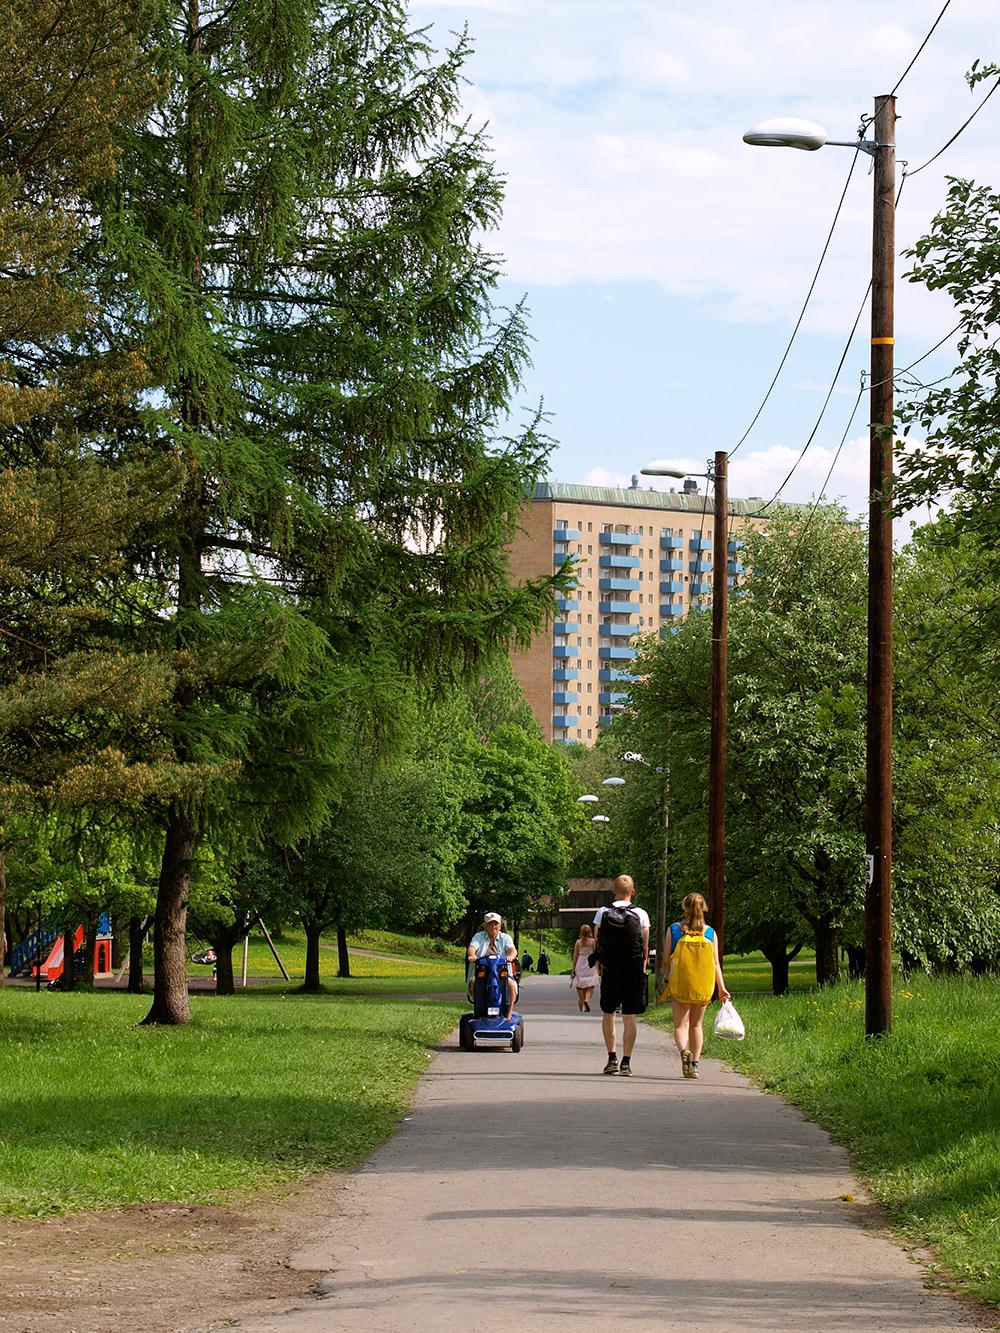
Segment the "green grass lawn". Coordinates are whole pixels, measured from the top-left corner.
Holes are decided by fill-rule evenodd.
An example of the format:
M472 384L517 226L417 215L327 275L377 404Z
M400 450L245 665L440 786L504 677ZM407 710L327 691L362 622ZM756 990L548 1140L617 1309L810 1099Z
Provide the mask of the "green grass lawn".
M388 980L407 978L412 980L451 979L451 989L460 989L462 985L464 952L460 947L427 938L401 936L387 932L367 932L361 935L349 937L352 979L378 978ZM274 939L275 946L293 982L301 982L305 972L305 937L301 932L287 931L281 939ZM254 932L250 937L248 959L248 977L281 979L281 972L263 936ZM341 992L342 984L337 981L338 958L335 935L324 938L320 952L320 973L322 982ZM188 962L188 975L211 977L212 967ZM242 943L233 950L233 967L238 982L242 965ZM371 958L359 950L398 955L393 957ZM197 952L200 946L192 941L192 951Z
M141 1201L213 1202L325 1170L356 1165L393 1131L427 1062L427 1050L454 1027L462 1006L430 1000L243 994L230 998L192 996L193 1023L184 1029L137 1028L149 999L108 992L82 994L36 993L9 987L0 994L0 1213L24 1216L120 1206Z
M859 1172L903 1238L930 1246L968 1294L989 1304L1000 1304L1000 1046L996 1034L1000 984L996 979L914 977L895 988L893 1033L887 1040L864 1041L864 985L858 983L776 999L737 982L738 970L727 963L727 978L747 1027L747 1039L739 1045L707 1039L706 1054L724 1059L768 1090L782 1093L851 1149ZM668 1026L668 1009L650 1011L650 1022Z

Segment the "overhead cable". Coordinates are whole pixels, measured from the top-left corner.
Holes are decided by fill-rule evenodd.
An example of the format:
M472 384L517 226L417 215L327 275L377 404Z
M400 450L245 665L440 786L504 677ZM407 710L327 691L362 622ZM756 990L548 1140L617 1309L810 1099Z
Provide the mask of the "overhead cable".
M963 124L941 148L930 158L920 166L910 171L904 170L904 177L910 177L919 173L935 161L953 144L980 112L990 98L1000 85L999 77L973 112Z

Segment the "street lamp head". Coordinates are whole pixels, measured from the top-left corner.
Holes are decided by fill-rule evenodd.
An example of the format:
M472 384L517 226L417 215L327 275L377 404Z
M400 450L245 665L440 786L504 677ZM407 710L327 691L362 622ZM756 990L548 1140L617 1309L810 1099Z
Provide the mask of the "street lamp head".
M597 815L592 817L591 822L597 823L601 823L601 824L610 822L610 818L605 815Z
M590 803L596 803L600 800L596 795L586 794L577 798L577 803L589 804Z
M640 469L642 475L653 476L663 476L682 479L692 474L678 467L675 462L664 460L658 460L648 464Z
M613 787L618 787L626 785L625 779L619 777L614 776L606 778L602 782L602 786Z
M814 122L802 119L782 117L764 121L750 128L742 137L747 144L754 146L789 147L813 152L827 144L827 133L822 127Z

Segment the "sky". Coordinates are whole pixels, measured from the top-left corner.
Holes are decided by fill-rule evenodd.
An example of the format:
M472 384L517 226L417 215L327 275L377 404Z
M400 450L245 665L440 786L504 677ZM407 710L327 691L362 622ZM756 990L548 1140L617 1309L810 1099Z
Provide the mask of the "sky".
M877 95L890 93L941 12L945 0L899 0L881 9L851 0L683 0L410 0L411 20L440 48L466 26L476 49L466 67L465 110L475 125L486 125L497 164L507 183L504 221L489 243L505 259L500 304L526 298L534 345L521 396L525 414L542 399L553 439L552 481L623 485L650 459L673 459L698 472L717 449L731 451L730 496L773 496L814 429L871 274L872 187L868 158L859 154L840 219L788 361L760 418L738 450L781 359L816 268L854 157L850 149L827 146L817 152L751 148L741 141L746 128L778 115L819 121L831 139L854 140ZM1000 16L996 0L952 0L897 93L897 158L910 166L897 209L896 367L906 366L944 337L957 321L949 298L907 281L909 249L944 205L948 174L1000 187L1000 92L939 159L917 173L968 118L991 84L970 91L963 76L975 61L1000 61ZM782 498L804 502L819 493L838 446L847 433L826 493L856 514L867 507L867 395L847 428L868 359L869 313L866 307L826 413ZM952 368L952 343L917 368L927 380Z

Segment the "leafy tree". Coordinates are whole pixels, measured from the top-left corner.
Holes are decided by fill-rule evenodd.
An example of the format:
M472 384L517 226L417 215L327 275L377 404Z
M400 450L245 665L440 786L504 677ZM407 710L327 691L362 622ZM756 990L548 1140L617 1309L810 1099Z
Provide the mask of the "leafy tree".
M495 648L525 642L551 608L551 578L512 586L504 557L525 483L535 478L546 452L532 421L518 439L496 439L526 356L526 329L520 309L495 319L489 296L500 270L481 240L499 217L502 189L482 136L457 120L464 38L437 60L396 0L341 0L333 4L164 0L151 49L161 81L153 115L124 139L118 175L99 195L102 252L110 260L103 305L109 339L129 336L146 348L158 390L146 415L120 434L116 460L154 449L181 469L180 498L163 525L131 549L136 573L157 586L155 621L132 622L134 639L170 663L176 680L163 732L177 765L193 774L190 791L168 803L154 934L157 992L147 1021L171 1023L188 1019L183 939L192 867L202 832L229 820L288 841L322 828L328 801L338 799L336 719L324 707L330 678L359 680L362 673L461 679ZM295 771L300 800L282 804L280 829L269 801L284 785L268 764L279 751ZM256 775L256 805L241 800L247 774ZM257 724L264 702L285 728Z
M730 727L727 808L728 941L736 949L766 948L779 975L802 938L802 921L808 922L816 949L817 980L822 984L838 977L838 936L851 942L860 925L863 866L865 587L863 534L834 507L819 508L806 528L794 510L776 514L765 537L747 531L747 554L754 576L730 608ZM696 615L647 653L647 678L632 688L637 707L636 748L653 753L660 737L666 736L670 787L671 866L676 868L676 893L703 889L710 708L710 617Z
M994 691L1000 681L1000 438L1000 418L995 387L1000 369L1000 261L995 240L1000 222L1000 192L966 179L949 178L946 206L909 254L915 262L907 277L932 289L949 293L959 314L958 364L951 375L908 397L898 413L904 430L915 430L915 436L898 455L894 502L902 509L950 497L947 515L933 527L932 540L942 550L965 548L960 565L965 590L976 595L976 615L955 620L952 630L952 648L962 650L967 670L986 678ZM975 64L969 76L970 87L1000 74L1000 66Z

